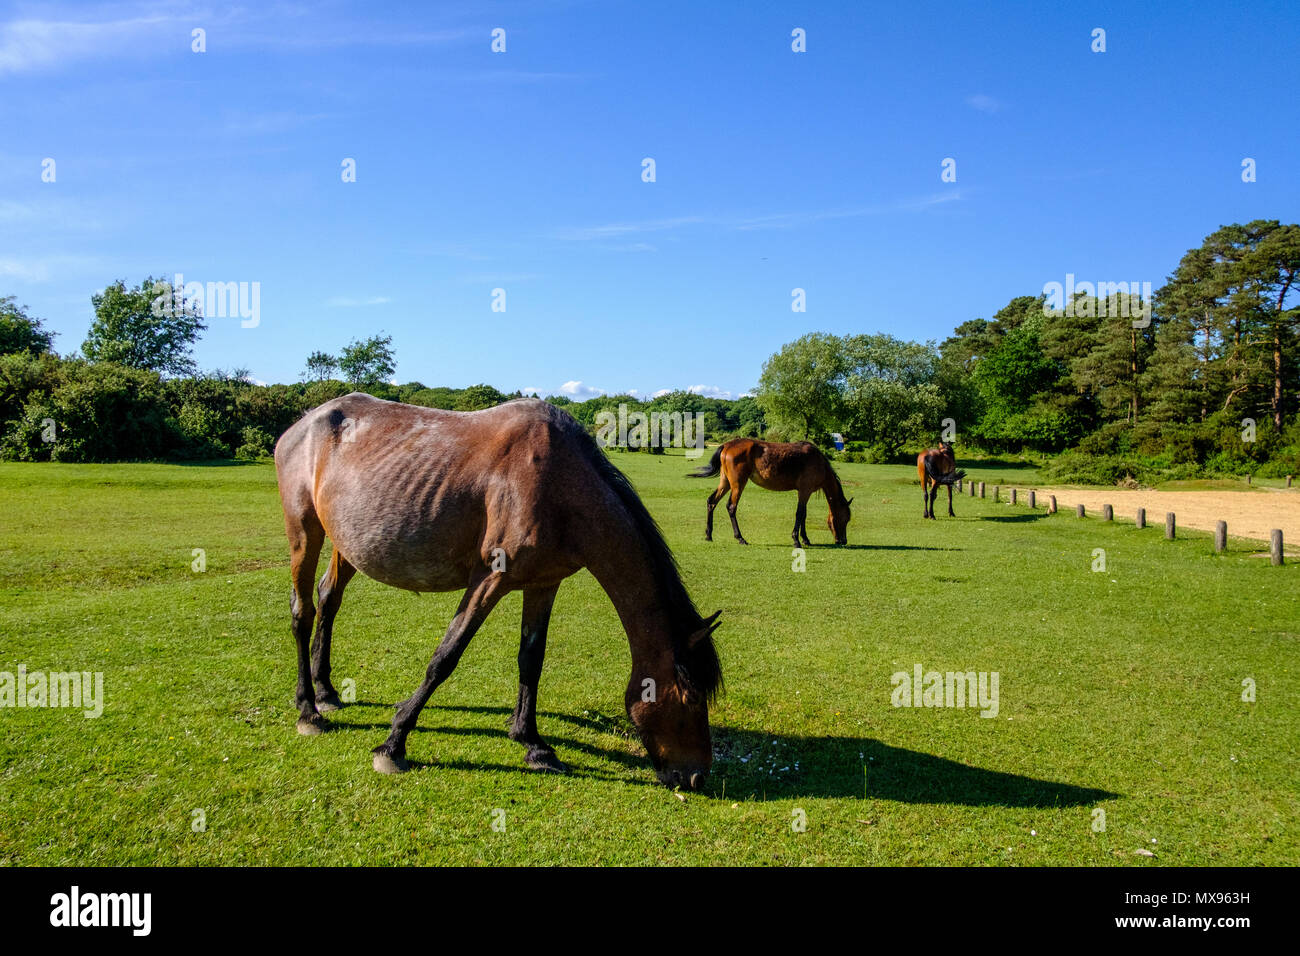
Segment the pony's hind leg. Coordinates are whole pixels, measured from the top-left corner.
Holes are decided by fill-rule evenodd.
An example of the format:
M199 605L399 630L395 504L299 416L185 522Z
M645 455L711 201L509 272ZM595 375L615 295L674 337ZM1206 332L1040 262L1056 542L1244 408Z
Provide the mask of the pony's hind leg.
M952 505L953 495L952 484L951 482L947 484L948 502L948 516L955 517Z
M520 647L518 656L519 686L517 705L513 713L508 737L526 747L525 763L534 770L565 773L569 769L558 759L552 747L539 736L536 723L537 690L544 659L549 620L558 586L548 588L524 589Z
M716 506L727 494L729 487L729 482L724 472L720 479L718 488L709 495L707 501L706 531L705 540L712 541L713 520L714 510Z
M305 735L322 733L327 723L317 710L314 698L309 645L315 614L312 598L315 572L324 538L324 531L313 511L285 521L291 550L291 628L297 649L298 677L294 704L299 709L298 732Z
M749 544L743 537L739 528L736 514L738 505L745 483L745 479L739 479L737 483L732 484L731 491L727 506L728 512L733 529L735 539L742 545Z
M426 671L425 679L411 696L398 704L390 735L382 745L374 749L373 768L382 773L398 773L407 769L405 754L406 740L434 689L450 676L466 647L491 610L507 590L503 574L484 568L473 577L461 600L458 611L437 648Z
M342 701L330 679L332 627L347 584L355 574L356 569L340 553L336 546L332 554L330 564L318 587L319 605L315 636L311 652L312 678L316 688L315 700L319 712L329 712L342 707Z

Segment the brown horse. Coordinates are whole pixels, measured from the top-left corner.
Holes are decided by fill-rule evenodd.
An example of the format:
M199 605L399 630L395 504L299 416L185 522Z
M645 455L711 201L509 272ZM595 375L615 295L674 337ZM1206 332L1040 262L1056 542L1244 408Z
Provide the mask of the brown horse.
M737 522L736 509L746 483L751 479L761 488L776 491L798 490L798 500L792 537L795 545L810 545L805 524L808 498L820 489L830 505L827 523L837 545L847 544L847 526L851 518L851 499L845 499L841 483L825 456L809 442L781 443L739 437L725 443L715 451L707 467L688 473L688 477L711 477L722 474L718 487L707 498L706 540L712 540L714 506L731 490L727 507L736 540L742 545L748 543L742 536Z
M948 516L955 517L952 507L952 486L964 477L966 471L957 469L951 443L941 440L938 448L925 451L917 455L917 468L923 493L923 518L935 519L934 504L940 485L946 485L948 490Z
M314 408L280 437L274 453L291 554L291 629L297 645L299 733L316 734L327 726L321 713L342 706L330 678L330 637L344 588L357 570L387 585L414 591L466 590L416 692L398 705L390 736L374 751L373 768L386 774L406 770L405 743L432 691L449 676L475 633L498 601L509 591L523 591L518 698L508 734L526 749L525 763L536 770L567 770L536 730L537 690L552 605L561 581L586 566L612 600L629 640L633 664L624 705L663 784L701 787L713 759L707 705L721 686L721 669L711 637L719 614L702 618L680 579L675 561L657 525L627 480L570 415L540 400L519 400L479 412L461 413L416 407L352 393ZM309 654L313 621L312 584L325 535L334 545L330 564L319 585L320 615Z

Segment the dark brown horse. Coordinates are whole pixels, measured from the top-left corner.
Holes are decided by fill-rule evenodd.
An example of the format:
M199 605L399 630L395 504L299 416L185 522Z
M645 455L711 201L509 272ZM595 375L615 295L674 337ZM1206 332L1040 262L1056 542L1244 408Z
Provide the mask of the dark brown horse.
M923 492L923 518L935 519L934 504L940 485L946 485L948 490L948 516L955 517L952 507L952 486L964 477L966 471L957 469L951 443L941 440L938 448L925 451L917 455L917 468Z
M526 765L539 770L566 770L536 727L537 690L553 601L561 581L585 566L610 596L629 639L633 664L624 703L662 783L699 788L712 762L708 704L721 685L721 670L711 637L718 614L703 619L688 595L663 535L626 478L567 413L538 400L520 400L478 412L460 413L409 406L354 393L318 406L285 432L275 447L276 468L291 553L291 627L297 645L299 733L316 734L327 726L321 713L342 705L330 678L330 633L346 585L357 570L387 585L414 591L466 590L416 692L398 705L390 736L374 751L373 768L385 774L405 770L406 740L434 689L450 675L471 639L500 599L511 590L523 591L518 697L508 735L526 748ZM320 613L311 649L313 576L326 535L334 545L330 564L319 585Z
M851 499L845 499L841 483L825 456L809 442L780 443L740 437L727 442L715 451L708 466L687 474L690 478L721 476L718 488L707 498L706 540L712 540L713 514L716 504L730 492L727 508L736 540L747 545L737 524L736 509L746 483L751 480L761 488L776 491L798 490L798 500L792 537L795 545L810 545L805 524L808 498L820 489L830 505L827 523L837 545L847 544L847 526L851 518Z

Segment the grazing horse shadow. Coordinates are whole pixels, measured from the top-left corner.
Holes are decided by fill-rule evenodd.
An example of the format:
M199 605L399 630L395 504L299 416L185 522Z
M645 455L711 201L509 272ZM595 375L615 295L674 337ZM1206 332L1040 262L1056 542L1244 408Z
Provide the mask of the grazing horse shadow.
M715 761L702 795L734 800L806 798L873 798L913 804L1034 808L1089 806L1123 796L1100 789L981 768L884 743L868 737L780 735L730 727L713 728ZM574 777L657 786L645 757L601 746L569 736L554 735L558 750L578 753L623 767L629 773L586 767L571 768ZM505 738L509 707L444 705L428 709L448 714L498 715L503 721L500 729L449 725L416 727L415 732ZM539 712L539 716L599 734L633 733L630 723L621 715L615 717ZM533 774L525 765L435 760L409 760L413 768ZM341 729L372 730L384 725L350 723L333 725Z
M1018 523L1031 522L1044 519L1048 516L1046 512L1027 512L1027 513L1011 515L981 516L977 519L981 521L986 521L1010 523Z
M717 728L714 734L715 760L707 790L717 793L724 778L731 799L780 799L797 797L882 799L911 804L1018 807L1084 807L1121 796L1108 791L971 766L945 758L890 745L868 737L774 735L733 728Z

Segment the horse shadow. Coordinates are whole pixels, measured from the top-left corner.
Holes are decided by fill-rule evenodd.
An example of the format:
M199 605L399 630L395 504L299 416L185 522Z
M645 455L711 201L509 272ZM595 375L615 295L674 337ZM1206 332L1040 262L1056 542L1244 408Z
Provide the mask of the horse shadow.
M1048 517L1047 512L1039 512L1038 511L1012 515L1006 515L980 516L977 520L986 521L1009 523L1021 523L1037 521Z
M1123 796L1102 789L988 769L885 743L869 737L774 734L736 727L713 727L714 766L701 795L736 801L800 798L880 799L910 804L1024 808L1083 807ZM645 757L554 732L546 736L565 762L566 751L623 768L612 771L590 766L570 766L574 777L658 787ZM414 731L474 737L505 737L510 707L430 704L427 710L446 714L494 715L502 719L500 729L461 725L417 726ZM584 715L538 711L541 718L590 733L636 736L626 716ZM411 767L501 773L533 774L525 765L410 759ZM350 723L333 725L344 730L387 731L390 724ZM385 706L367 701L361 706Z
M798 545L807 550L826 550L830 551L839 550L894 551L935 551L944 552L965 550L962 548L904 545L868 544L849 544L839 545L815 542L811 545ZM757 546L766 549L788 551L794 546L791 542L782 544L761 544Z

